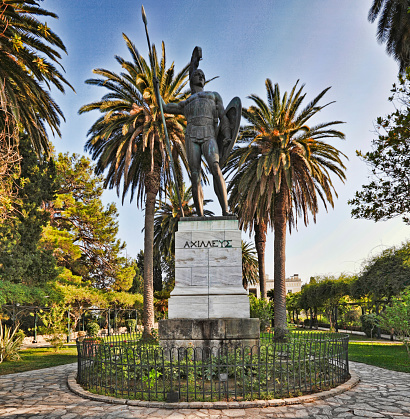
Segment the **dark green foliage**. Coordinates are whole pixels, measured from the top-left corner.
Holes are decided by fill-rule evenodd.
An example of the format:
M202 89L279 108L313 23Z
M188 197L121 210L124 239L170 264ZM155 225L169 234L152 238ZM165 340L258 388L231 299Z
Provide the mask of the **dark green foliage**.
M387 249L377 256L370 259L364 267L361 273L356 276L350 276L342 275L338 278L330 277L312 277L309 284L304 284L297 302L297 307L306 311L310 316L309 324L316 322L316 315L319 310L324 310L331 324L336 320L335 315L337 306L340 321L343 314L345 322L352 322L357 316L356 305L350 305L353 299L360 304L362 308L371 312L382 313L391 300L410 285L410 241L400 247ZM287 307L294 310L294 304Z
M136 332L137 324L137 320L135 319L126 319L126 321L125 321L127 329L129 333L134 333Z
M104 289L110 287L117 291L129 290L135 273L134 262L119 255L126 245L116 238L118 230L117 211L114 204L103 206L101 198L103 191L101 178L94 175L94 169L89 159L76 155L60 154L56 162L52 159L40 161L25 136L21 138L19 151L22 156L21 175L18 181L18 196L16 200L17 212L0 225L0 278L4 281L31 286L43 286L57 279L63 284L91 284L96 287ZM4 294L8 301L16 302L22 300L29 303L29 297L24 296L27 291L14 289L10 289ZM33 296L33 302L39 299Z
M406 242L402 247L398 248L393 247L384 251L378 256L371 259L366 265L356 281L352 285L351 293L354 298L369 296L373 302L383 299L389 300L394 296L399 294L403 289L410 285L410 242Z
M129 291L132 292L137 292L142 293L143 287L144 263L144 252L141 250L139 254L137 255L137 259L136 263L138 271L133 280L133 284ZM161 259L160 255L155 252L155 255L153 263L153 283L154 291L162 291L162 274Z
M365 314L367 315L363 315L360 317L361 327L362 331L366 334L367 337L374 338L376 334L377 330L377 319L375 314Z
M300 302L299 300L300 307L306 311L310 309L315 310L323 306L323 302L318 296L317 291L316 293L317 287L317 282L311 282L302 286L301 293Z
M86 327L87 333L88 335L92 337L96 337L97 336L99 331L100 331L100 327L98 323L93 321L91 322L89 322Z
M388 99L395 102L396 111L387 116L378 118L376 127L379 135L372 142L372 151L365 153L357 151L358 156L371 168L372 178L369 184L362 186L362 190L355 193L355 198L348 203L353 206L351 213L354 218L362 218L377 221L389 219L398 216L402 216L404 222L410 224L409 214L410 210L410 195L408 189L408 175L410 168L410 156L409 152L410 140L410 132L408 128L410 124L410 109L409 105L410 95L410 68L405 75L399 77L398 85L394 84L392 89L393 95Z
M141 249L137 256L136 261L137 267L141 276L144 276L144 251L142 250Z
M20 176L20 159L18 147L19 139L19 132L16 123L16 118L13 114L13 110L8 104L4 103L0 94L0 179L0 222L11 217L15 208L15 202L17 191L17 186L16 181Z
M293 321L293 323L298 324L298 317L300 313L301 309L300 302L301 296L301 292L297 292L295 293L288 293L286 296L286 308L288 313L289 321Z
M345 296L349 295L352 283L356 282L356 277L350 277L342 275L338 278L328 277L321 278L319 282L315 285L317 296L329 320L331 329L335 326L339 309L340 311L340 306L344 301Z
M4 304L19 304L23 305L40 304L44 298L46 294L47 290L41 287L35 287L22 284L15 283L5 280L0 280L0 307Z
M369 21L373 23L379 17L377 28L377 42L386 44L386 52L394 58L398 63L400 67L399 71L403 73L410 64L410 16L409 11L410 5L407 0L373 0L373 4L369 11L368 17Z
M22 157L21 168L21 175L18 181L17 210L13 216L0 225L0 278L13 282L32 285L43 284L56 278L57 274L55 260L50 250L40 248L38 245L41 238L42 230L47 223L50 217L44 204L53 199L57 188L56 179L56 168L53 159L40 162L36 154L32 149L28 137L23 135L20 140L19 149Z
M75 154L71 155L67 153L58 155L57 165L58 171L58 185L56 198L48 204L48 210L51 215L51 227L47 232L44 246L53 250L59 265L68 269L75 275L82 277L83 282L87 282L98 288L113 287L118 290L129 289L132 280L126 276L133 275L132 263L119 255L125 248L125 243L117 239L118 227L118 213L114 202L104 207L102 202L103 186L103 177L94 175L94 167L88 158Z
M130 287L129 292L142 294L143 292L143 283L144 261L144 253L142 249L137 256L136 260L135 273L132 284L131 289Z
M324 310L329 319L331 328L335 325L336 319L336 310L340 310L345 302L346 296L350 295L352 286L356 281L356 276L347 276L342 274L337 278L332 276L314 277L311 278L309 284L303 285L298 299L294 301L296 307L310 313L309 327L317 323L317 313L319 309Z
M165 276L163 280L164 290L170 292L174 289L175 283L175 257L171 256L162 259L162 269L165 275Z
M259 318L260 322L260 328L261 332L267 331L265 330L272 325L272 321L274 313L274 308L273 303L265 299L257 299L254 295L250 294L249 296L250 304L250 318Z
M410 358L410 287L401 293L398 297L394 298L390 305L386 307L383 313L377 319L380 326L386 330L392 331L404 344Z
M162 291L163 286L162 283L162 274L161 259L159 255L154 255L154 260L153 269L154 267L153 274L153 286L154 292Z

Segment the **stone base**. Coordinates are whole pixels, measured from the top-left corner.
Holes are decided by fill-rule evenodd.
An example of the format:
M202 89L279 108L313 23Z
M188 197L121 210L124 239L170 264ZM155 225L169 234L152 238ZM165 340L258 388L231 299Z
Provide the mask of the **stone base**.
M247 294L221 294L228 290L224 290L218 295L173 295L168 302L168 315L169 319L182 319L187 317L187 312L189 313L189 317L193 319L208 319L231 318L241 319L248 318L249 320L250 313L249 298Z
M260 332L259 319L249 318L225 318L223 319L168 319L159 321L159 336L161 346L165 348L178 347L192 347L203 348L207 347L220 348L224 346L251 346L258 345Z

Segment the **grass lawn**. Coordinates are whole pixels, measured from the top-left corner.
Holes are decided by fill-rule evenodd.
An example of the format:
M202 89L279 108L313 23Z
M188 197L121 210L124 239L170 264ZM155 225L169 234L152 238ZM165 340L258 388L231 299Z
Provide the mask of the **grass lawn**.
M25 349L20 351L21 360L17 361L7 361L0 363L0 375L2 375L39 369L77 362L77 350L75 346L69 346L55 352L53 348L41 348Z
M349 332L349 360L379 367L391 370L410 373L410 358L404 345L397 341L392 342L388 340L376 339L377 338L370 339L364 335L350 334Z
M410 373L410 358L403 344L391 343L387 341L381 342L380 341L374 342L363 342L353 341L349 343L349 358L350 360L380 367L391 370Z

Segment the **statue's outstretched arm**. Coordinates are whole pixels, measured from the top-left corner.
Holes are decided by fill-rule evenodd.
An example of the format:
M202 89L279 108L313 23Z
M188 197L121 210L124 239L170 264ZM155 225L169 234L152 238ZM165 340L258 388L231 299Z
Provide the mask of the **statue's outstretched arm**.
M165 104L165 103L161 97L162 105L163 109L165 113L174 114L183 114L184 112L184 101L177 103L171 103Z

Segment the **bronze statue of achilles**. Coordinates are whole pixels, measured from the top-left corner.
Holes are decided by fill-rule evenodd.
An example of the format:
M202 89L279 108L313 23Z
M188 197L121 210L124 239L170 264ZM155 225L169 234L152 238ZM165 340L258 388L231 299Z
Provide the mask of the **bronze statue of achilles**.
M198 68L202 53L201 48L195 47L191 59L189 75L191 92L191 96L186 100L176 104L172 103L167 104L163 103L164 112L174 114L183 114L187 121L185 140L188 162L191 174L192 192L195 207L198 216L203 216L203 192L201 184L201 159L203 155L213 176L213 185L222 210L222 215L231 215L228 211L227 194L225 182L221 170L235 142L238 133L241 115L241 103L239 98L234 98L225 110L221 96L216 92L204 91L205 79L203 71Z

